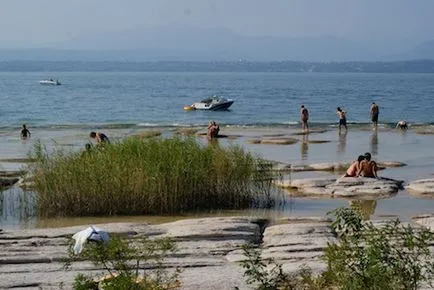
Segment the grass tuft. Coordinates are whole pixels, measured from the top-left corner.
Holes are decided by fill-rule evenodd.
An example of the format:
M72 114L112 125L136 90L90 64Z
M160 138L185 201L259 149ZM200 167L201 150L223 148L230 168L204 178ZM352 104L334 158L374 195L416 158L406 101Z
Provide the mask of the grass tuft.
M86 152L68 153L61 151L55 151L49 154L40 143L36 146L33 155L37 161L31 167L37 199L38 214L42 216L81 216L104 215L169 214L216 209L235 209L246 208L265 198L270 199L272 173L265 162L235 146L227 148L213 145L205 146L193 138L172 138L174 139L132 137L116 143Z

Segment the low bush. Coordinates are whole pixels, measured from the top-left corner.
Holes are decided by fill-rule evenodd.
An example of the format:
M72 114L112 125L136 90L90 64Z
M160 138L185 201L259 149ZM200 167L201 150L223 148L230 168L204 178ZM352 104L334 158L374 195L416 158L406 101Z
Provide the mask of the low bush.
M104 268L104 272L94 277L89 275L78 274L75 278L73 285L73 289L78 290L103 289L108 290L132 289L137 290L172 290L177 289L182 285L178 279L180 269L178 268L172 271L165 269L163 265L164 259L167 255L176 251L175 245L171 240L165 239L158 239L152 240L145 238L141 239L129 240L114 236L108 243L90 242L86 244L84 250L80 255L80 259L89 260L96 266ZM73 253L71 247L68 253L68 257L64 264L65 270L70 270L73 261L77 258Z
M139 138L128 138L121 142L91 149L84 152L73 153L61 151L47 152L41 144L37 145L33 153L36 162L31 167L37 199L38 214L45 216L55 216L59 215L72 216L153 214L170 214L213 209L237 209L249 207L256 202L264 199L270 201L271 183L273 175L266 162L246 152L239 147L233 146L226 148L214 145L204 146L193 138L174 138L170 139L158 138L143 139Z
M370 221L364 221L358 211L348 208L340 208L331 213L336 217L332 225L339 239L339 243L330 243L325 250L323 258L327 266L326 271L319 275L313 275L309 268L301 269L299 273L289 274L284 273L281 266L273 261L264 262L261 258L259 250L249 247L244 248L245 259L241 265L246 269L245 274L247 282L259 290L286 289L304 289L308 290L327 289L362 290L367 289L390 290L394 289L411 290L419 289L424 284L431 285L434 278L434 257L431 247L434 242L434 232L427 228L414 227L408 224L403 224L399 220L389 221L382 224L375 224Z

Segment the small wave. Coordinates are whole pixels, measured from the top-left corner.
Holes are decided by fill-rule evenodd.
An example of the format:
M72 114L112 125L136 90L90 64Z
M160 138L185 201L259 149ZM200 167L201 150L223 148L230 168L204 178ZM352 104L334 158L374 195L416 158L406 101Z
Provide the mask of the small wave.
M29 130L88 130L111 129L123 129L146 128L189 128L206 127L208 125L208 121L201 121L194 123L175 122L171 123L167 122L151 122L129 123L103 123L51 124L36 124L29 126ZM276 122L251 122L241 123L221 122L219 126L230 128L295 128L300 126L299 121L288 120L290 121ZM317 122L309 122L309 127L322 128L334 128L338 126L338 122L319 121ZM416 128L428 128L432 129L434 126L434 122L409 122L409 126ZM367 128L373 125L369 122L348 121L348 126L355 128ZM12 126L4 125L0 127L0 133L20 130L21 125L14 125ZM393 128L396 126L396 122L382 122L377 125L381 128Z
M283 124L288 125L297 125L301 123L297 121L285 121L287 122L283 122Z
M139 123L135 125L138 127L159 127L163 125L156 123L155 123Z

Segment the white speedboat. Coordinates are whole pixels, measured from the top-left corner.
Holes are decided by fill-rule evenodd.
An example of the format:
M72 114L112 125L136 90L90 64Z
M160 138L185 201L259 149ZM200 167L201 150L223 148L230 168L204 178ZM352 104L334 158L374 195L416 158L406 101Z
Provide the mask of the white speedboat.
M57 80L51 79L47 79L49 80L42 80L38 82L42 85L61 85L61 83Z
M214 96L201 100L200 102L196 102L191 105L192 106L186 106L188 107L192 110L214 110L212 111L221 110L227 110L234 102L234 100L225 98L223 97ZM183 108L186 109L186 107Z

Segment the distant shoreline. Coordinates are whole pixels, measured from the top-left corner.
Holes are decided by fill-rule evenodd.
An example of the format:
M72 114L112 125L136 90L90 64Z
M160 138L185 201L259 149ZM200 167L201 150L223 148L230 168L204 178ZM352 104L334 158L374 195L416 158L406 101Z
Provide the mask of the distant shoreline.
M149 60L145 61L137 60L123 60L118 57L107 57L102 60L90 58L85 56L67 55L55 55L51 56L47 55L46 56L34 57L23 55L18 55L13 58L0 60L0 72L204 72L229 72L274 73L434 73L434 60L380 61L345 61L341 62L335 61L310 62L300 61L251 61L245 60L223 61L185 61L179 60L173 61Z

